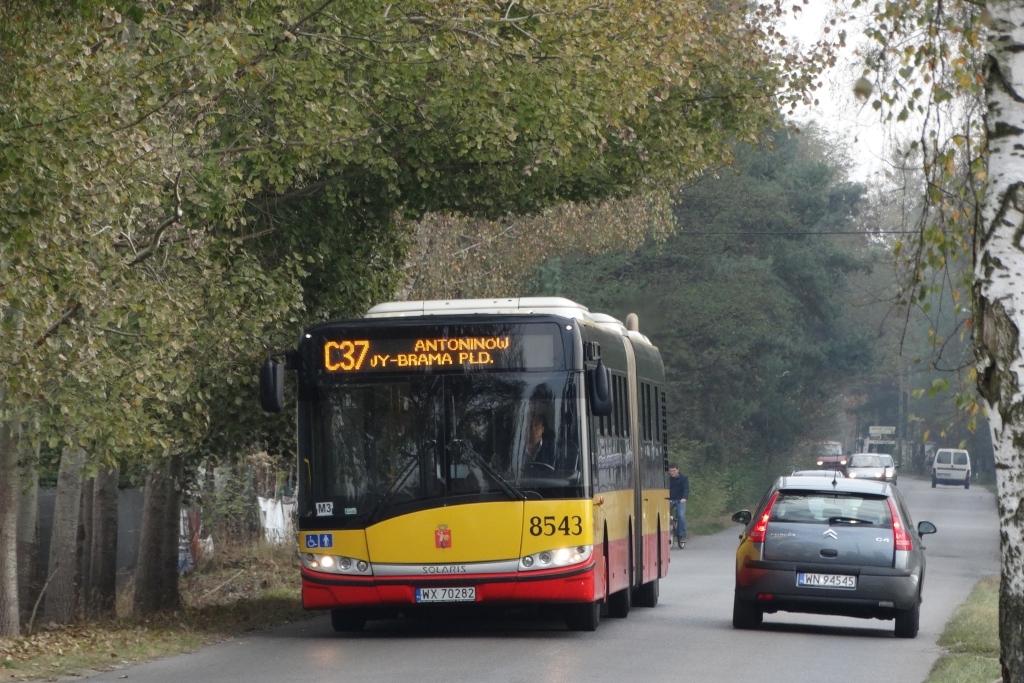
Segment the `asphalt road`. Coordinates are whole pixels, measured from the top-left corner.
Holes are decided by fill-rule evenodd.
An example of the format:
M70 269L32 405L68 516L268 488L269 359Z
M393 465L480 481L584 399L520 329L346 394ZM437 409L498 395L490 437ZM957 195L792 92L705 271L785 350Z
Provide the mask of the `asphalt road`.
M652 680L677 683L688 681L824 681L922 681L942 651L935 643L953 609L964 600L978 577L998 573L998 533L993 494L982 488L930 488L928 482L905 480L900 485L915 521L935 522L940 533L926 538L928 560L919 637L913 640L895 640L891 621L780 613L767 616L760 631L734 631L731 627L734 552L739 528L692 540L684 551L673 550L670 576L662 582L661 602L656 609L634 609L626 620L605 619L596 633L568 633L561 622L535 614L456 620L397 620L373 623L362 634L334 635L326 616L233 640L194 652L95 676L89 680L116 683L126 679L158 683L193 681L232 683L295 680L358 683L474 683L490 681L506 683L563 683Z

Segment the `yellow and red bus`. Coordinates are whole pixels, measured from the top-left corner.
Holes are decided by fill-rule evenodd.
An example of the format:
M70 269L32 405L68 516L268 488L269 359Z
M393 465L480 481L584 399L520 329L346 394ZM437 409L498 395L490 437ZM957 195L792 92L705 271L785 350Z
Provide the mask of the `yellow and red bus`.
M297 350L269 356L261 372L261 400L266 410L282 410L285 367L297 371L298 526L304 608L330 610L337 631L361 630L368 619L384 618L434 603L516 604L543 603L560 605L570 629L593 631L603 615L626 618L632 605L654 607L670 560L665 379L662 357L629 316L628 325L563 298L543 298L395 302L376 306L362 319L315 324L302 332Z

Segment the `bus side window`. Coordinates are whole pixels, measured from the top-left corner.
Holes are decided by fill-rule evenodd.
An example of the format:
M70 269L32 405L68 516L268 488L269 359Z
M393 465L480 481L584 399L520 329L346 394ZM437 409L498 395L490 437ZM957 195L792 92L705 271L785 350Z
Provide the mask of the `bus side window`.
M620 408L619 413L620 433L620 437L628 437L629 433L629 410L627 386L627 382L625 378L619 377L619 386Z
M661 393L661 439L663 455L667 464L668 448L668 439L667 416L666 394L663 390Z
M645 398L646 384L640 381L638 391L638 409L640 432L640 438L641 442L647 439L646 416L646 403Z
M660 422L659 418L660 414L660 398L658 388L654 387L653 395L654 407L653 405L652 426L654 431L652 440L656 443L660 443Z
M645 419L644 423L645 425L645 440L649 441L653 440L653 434L651 396L651 386L648 384L644 384L644 390L645 412L644 410Z
M620 410L621 410L621 398L619 394L619 380L618 376L613 375L613 381L612 385L613 389L613 410L612 414L614 418L612 430L613 436L618 437L621 435Z
M647 432L647 413L648 409L647 404L647 382L640 382L640 392L639 396L640 400L640 439L644 441L650 438Z
M619 394L619 379L617 375L612 375L612 385L613 407L612 414L613 422L611 430L614 437L619 437L621 432L620 421L620 417L619 413L621 408L621 400Z
M623 377L615 377L615 436L626 436L626 420L622 419L625 412L623 409L626 402L626 396L623 395Z

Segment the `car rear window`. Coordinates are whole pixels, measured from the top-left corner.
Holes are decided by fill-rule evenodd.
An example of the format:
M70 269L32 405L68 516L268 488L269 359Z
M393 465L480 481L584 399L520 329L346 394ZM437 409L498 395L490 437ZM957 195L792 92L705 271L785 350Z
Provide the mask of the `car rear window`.
M959 453L954 453L954 459L953 461L955 465L968 465L968 455L965 453L961 453L957 452Z
M946 465L950 464L951 460L951 452L940 452L937 454L936 463L939 464Z
M849 465L851 467L883 467L881 460L878 455L853 455L850 460Z
M770 521L805 523L828 524L831 517L844 517L869 522L873 525L887 526L892 523L887 499L883 496L870 496L855 494L839 494L831 492L799 491L781 491L772 509L770 517Z

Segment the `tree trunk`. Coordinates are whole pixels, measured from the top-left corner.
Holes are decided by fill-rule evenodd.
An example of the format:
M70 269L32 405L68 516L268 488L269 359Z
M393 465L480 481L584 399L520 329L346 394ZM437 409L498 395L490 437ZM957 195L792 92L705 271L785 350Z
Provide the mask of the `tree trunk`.
M48 622L67 623L73 621L75 610L75 580L77 571L77 538L83 471L86 454L82 448L64 448L59 469L48 568L51 577L46 591L44 613L44 620Z
M94 618L115 617L118 520L118 488L119 468L103 467L95 478L92 511L93 515L90 569L90 581L86 583L90 616Z
M0 637L16 637L20 632L18 586L17 539L17 520L19 493L18 442L18 427L16 423L8 421L0 421Z
M139 556L135 577L133 608L136 615L143 615L181 605L178 587L178 552L180 505L180 486L182 459L180 455L172 455L166 462L152 467L146 483Z
M1024 246L1019 235L1024 228L1024 160L1017 148L1024 143L1024 2L1020 0L998 2L990 0L986 6L992 18L986 76L988 150L988 179L979 227L975 232L975 266L974 317L979 395L990 425L995 456L996 478L1001 537L1000 637L1003 680L1008 683L1024 682L1024 458L1021 447L1024 442L1024 349L1021 331L1024 326Z
M93 511L93 497L95 477L88 477L83 480L81 495L76 548L76 554L78 570L75 584L78 598L77 602L81 607L81 613L88 615L91 608L90 597L88 590L91 580L90 575Z
M179 550L181 518L181 486L183 479L183 457L177 454L170 457L168 465L167 496L167 508L164 520L164 546L161 582L163 591L161 609L173 609L181 606L181 596L179 590Z
M39 477L37 467L39 445L37 441L33 454L29 441L23 433L21 440L21 465L20 469L21 489L19 500L17 528L18 585L22 623L27 623L37 598L40 587L39 572L39 541L38 508Z

